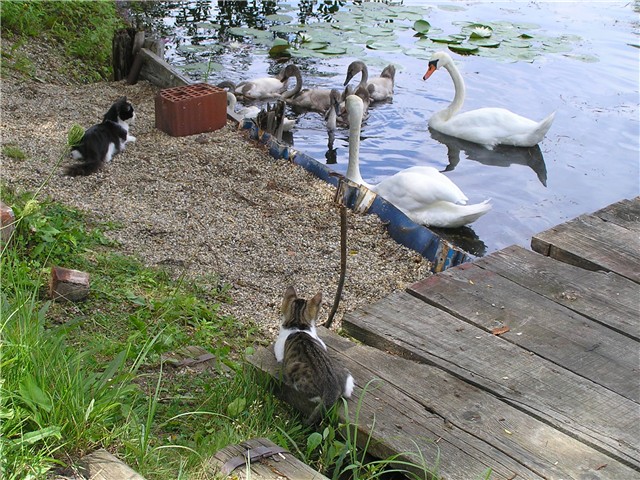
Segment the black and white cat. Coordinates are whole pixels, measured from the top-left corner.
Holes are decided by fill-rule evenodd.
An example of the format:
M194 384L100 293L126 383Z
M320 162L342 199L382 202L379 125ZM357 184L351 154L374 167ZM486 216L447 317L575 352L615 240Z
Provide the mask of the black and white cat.
M322 296L320 292L309 300L298 298L294 287L289 287L285 292L282 304L282 323L279 335L274 346L274 351L277 361L282 363L284 381L318 404L304 423L309 425L318 423L325 409L329 408L341 397L350 398L354 387L354 379L348 370L334 361L329 355L325 344L318 336L316 330L316 321L320 311Z
M78 162L65 168L65 173L70 176L89 175L99 170L105 163L110 162L113 157L124 149L127 142L133 142L137 139L129 134L129 128L135 117L134 109L131 103L127 101L126 97L120 97L111 107L104 116L102 122L91 127L86 130L79 144L73 147L71 151L71 157Z

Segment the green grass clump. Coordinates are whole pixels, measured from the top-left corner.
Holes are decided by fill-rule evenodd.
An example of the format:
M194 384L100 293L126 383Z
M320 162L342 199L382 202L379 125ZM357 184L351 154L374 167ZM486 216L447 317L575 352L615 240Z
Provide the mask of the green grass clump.
M111 78L112 73L111 60L110 62L113 35L116 30L125 26L124 22L117 14L115 2L106 0L94 1L69 0L65 1L31 1L3 0L0 5L2 18L2 27L3 34L10 32L23 39L46 35L52 40L61 44L73 66L65 65L65 72L80 81L94 81Z
M2 154L8 157L19 161L24 160L27 158L26 154L18 146L12 145L2 145Z

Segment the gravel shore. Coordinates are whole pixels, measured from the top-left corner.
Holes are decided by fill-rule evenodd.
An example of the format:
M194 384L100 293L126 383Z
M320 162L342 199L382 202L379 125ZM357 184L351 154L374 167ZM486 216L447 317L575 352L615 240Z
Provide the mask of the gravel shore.
M340 233L338 208L333 204L334 188L287 161L274 159L231 124L213 133L175 138L155 129L154 98L157 89L145 81L132 86L122 82L107 82L84 85L66 85L56 76L47 76L46 64L29 80L4 68L1 88L2 144L18 146L28 157L20 162L2 155L2 186L33 192L44 184L40 194L87 212L91 217L119 225L110 235L122 244L122 250L141 259L145 264L162 266L187 275L216 275L231 286L232 304L224 305L222 313L234 315L239 321L255 321L267 336L274 336L279 324L279 305L286 286L294 285L301 296L308 297L322 290L325 302L320 321L326 319L337 288L340 266ZM393 242L376 216L358 216L349 212L349 250L346 282L335 326L339 326L344 313L375 301L429 275L429 263L419 255ZM70 178L63 175L62 168L70 159L59 160L65 148L67 132L75 122L86 128L100 121L112 102L124 94L135 106L137 117L130 133L138 138L99 173L86 177Z

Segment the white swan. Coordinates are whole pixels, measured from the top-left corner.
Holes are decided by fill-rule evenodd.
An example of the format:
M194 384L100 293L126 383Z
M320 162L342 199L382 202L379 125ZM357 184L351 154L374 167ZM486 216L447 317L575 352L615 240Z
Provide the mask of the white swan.
M256 118L261 109L256 106L252 106L244 107L237 111L236 112L236 107L237 101L236 97L232 92L227 92L227 111L232 112L242 119L251 119Z
M344 83L345 87L349 82L357 73L361 73L361 80L357 86L366 88L369 92L370 100L375 102L387 100L393 97L394 90L395 66L391 64L385 67L379 77L368 80L368 69L365 63L361 61L354 61L349 65L346 78Z
M455 89L455 95L453 100L447 108L432 115L428 123L429 127L448 135L484 145L490 149L499 144L523 147L532 147L541 141L551 126L555 115L555 111L539 123L502 108L482 108L457 114L463 104L465 97L465 88L463 80L451 57L445 52L435 52L429 62L428 70L423 77L423 81L427 79L438 69L444 67L449 73L453 81Z
M366 184L361 177L359 166L359 153L361 124L363 113L363 100L351 94L346 101L350 124L349 143L349 158L346 178L356 183L363 185L393 204L415 223L434 227L455 228L474 222L492 208L488 200L478 204L466 205L467 197L451 180L436 169L428 166L414 166L401 171L375 185Z
M278 98L286 91L288 79L293 76L297 68L294 64L290 64L273 77L264 77L238 83L234 91L235 95L250 99L262 100L263 99Z

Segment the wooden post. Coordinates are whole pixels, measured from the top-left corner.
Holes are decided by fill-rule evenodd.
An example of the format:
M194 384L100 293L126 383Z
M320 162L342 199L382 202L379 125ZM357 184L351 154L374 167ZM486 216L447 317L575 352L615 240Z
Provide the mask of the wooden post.
M135 28L125 28L117 31L114 35L112 42L112 60L114 80L117 81L127 78L133 62L134 56L134 45L137 33ZM138 44L140 42L138 36Z

